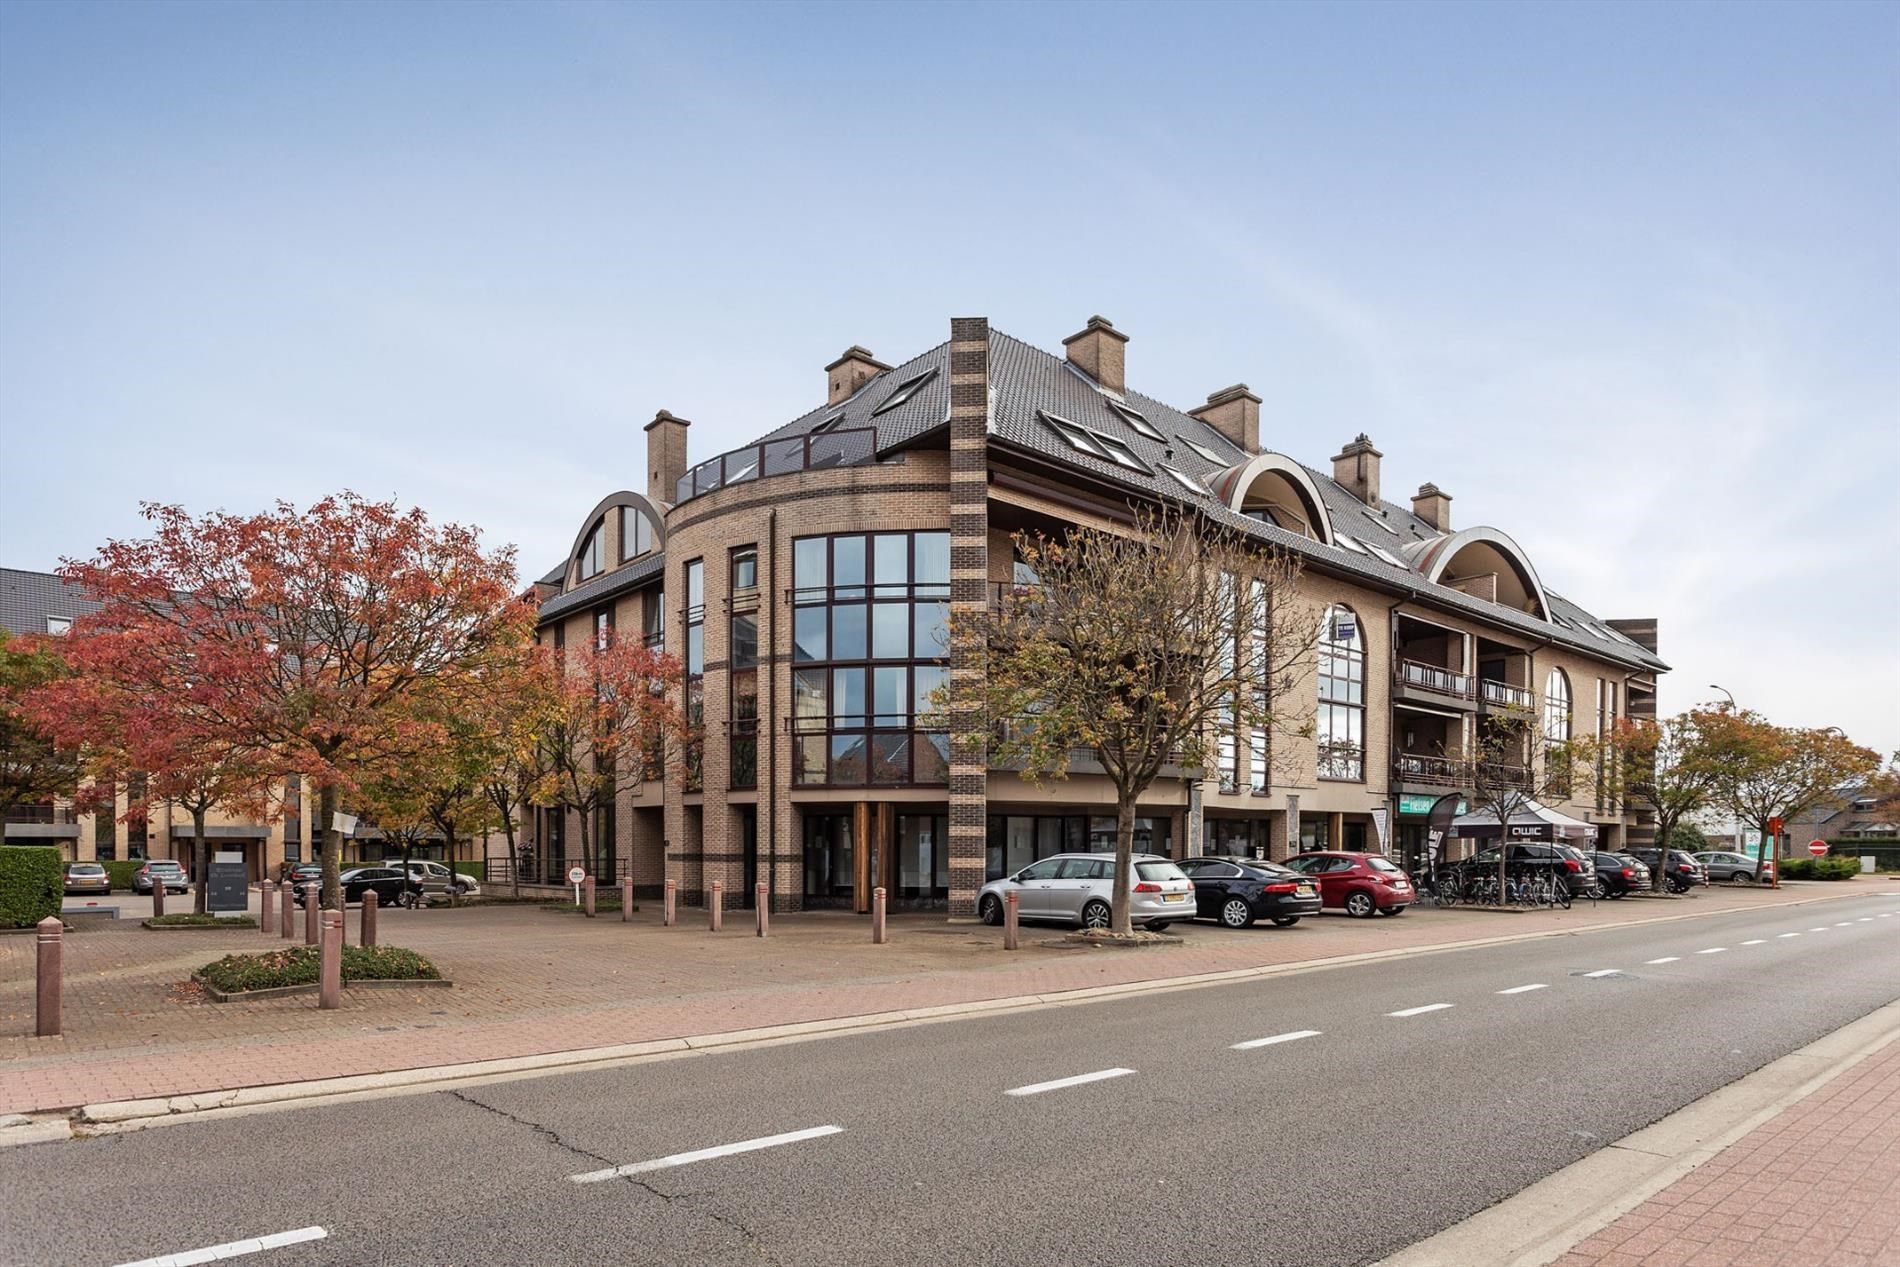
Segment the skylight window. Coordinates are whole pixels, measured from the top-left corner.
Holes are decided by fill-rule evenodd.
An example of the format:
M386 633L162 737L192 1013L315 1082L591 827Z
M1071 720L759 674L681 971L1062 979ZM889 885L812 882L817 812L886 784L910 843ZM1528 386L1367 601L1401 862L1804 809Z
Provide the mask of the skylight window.
M836 428L845 419L845 412L841 411L826 418L812 428L811 434L816 434L828 432Z
M1395 536L1399 535L1398 530L1385 521L1384 514L1367 509L1363 511L1366 518L1376 526L1390 534Z
M935 366L904 381L871 412L875 416L905 403L924 385L934 378L938 372Z
M1165 441L1165 436L1138 411L1124 404L1110 400L1108 404L1110 409L1125 422L1128 426L1139 434L1156 441Z
M1411 569L1399 558L1376 543L1366 542L1365 547L1371 554L1392 565L1409 571Z
M1099 433L1091 433L1094 439L1107 450L1111 460L1124 467L1146 474L1153 474L1153 470L1122 441L1117 438Z
M1189 491L1202 496L1212 496L1211 491L1198 480L1185 472L1170 465L1163 463L1158 465L1160 470Z
M1367 548L1354 538L1342 534L1334 533L1334 543L1354 552L1364 555L1368 553Z
M1039 411L1043 421L1065 439L1071 447L1101 459L1109 460L1109 454L1092 433L1070 421L1047 411Z
M1220 466L1228 466L1228 460L1212 449L1186 436L1177 436L1179 442L1206 460Z

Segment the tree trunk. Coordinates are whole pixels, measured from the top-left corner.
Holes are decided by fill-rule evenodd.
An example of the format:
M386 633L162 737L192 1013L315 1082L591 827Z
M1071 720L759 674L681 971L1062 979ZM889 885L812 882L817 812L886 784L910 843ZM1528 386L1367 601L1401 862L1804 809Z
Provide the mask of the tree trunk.
M193 828L193 855L196 884L193 910L200 915L208 913L208 864L205 834L205 811L201 804L192 808Z
M1757 824L1759 836L1757 851L1757 867L1756 871L1757 883L1766 873L1766 861L1769 856L1771 844L1767 826L1763 824ZM1778 868L1776 879L1778 883Z
M1117 806L1115 881L1112 905L1111 931L1118 935L1130 935L1132 931L1130 909L1133 880L1132 846L1136 803L1133 796L1118 797Z
M451 910L458 906L456 857L457 845L455 834L451 828L444 826L446 863L450 873L448 897Z
M325 784L320 789L316 829L321 845L320 853L322 874L320 902L324 909L343 910L340 880L342 842L340 834L333 828L340 800L338 790L334 784Z
M502 821L514 897L520 897L520 855L516 837L512 808L502 805ZM487 854L485 842L485 859Z
M1665 823L1659 814L1657 843L1658 851L1658 865L1654 870L1650 878L1650 888L1653 894L1661 895L1664 891L1666 874L1669 858L1669 849L1668 840L1673 834L1674 821Z

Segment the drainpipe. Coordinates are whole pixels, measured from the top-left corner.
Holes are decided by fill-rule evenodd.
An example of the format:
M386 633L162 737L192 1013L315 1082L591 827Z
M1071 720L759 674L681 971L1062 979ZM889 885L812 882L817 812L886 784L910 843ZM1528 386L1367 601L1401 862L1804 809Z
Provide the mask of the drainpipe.
M1400 679L1396 672L1390 672L1388 677L1388 759L1386 770L1388 787L1387 798L1389 805L1388 830L1392 839L1380 841L1383 851L1389 855L1395 852L1391 847L1397 840L1401 803L1396 774L1397 762L1393 760L1398 740L1397 709L1394 687ZM1392 668L1397 670L1397 646L1396 611L1407 599L1402 597L1388 607L1388 627L1387 654L1393 661Z
M767 773L766 800L767 907L776 891L776 877L777 733L776 687L777 674L776 647L778 588L776 582L776 566L778 539L778 513L776 507L768 511L767 556L767 587L765 591L766 625L765 654L761 657L765 678L765 705L762 712Z

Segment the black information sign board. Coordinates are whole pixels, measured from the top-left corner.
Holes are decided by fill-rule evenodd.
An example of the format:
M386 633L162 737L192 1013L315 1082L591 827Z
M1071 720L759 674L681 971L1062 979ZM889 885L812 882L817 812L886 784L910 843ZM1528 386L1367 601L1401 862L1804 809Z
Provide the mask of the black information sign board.
M212 912L244 912L248 904L248 870L243 862L224 862L212 861L208 867L207 909Z

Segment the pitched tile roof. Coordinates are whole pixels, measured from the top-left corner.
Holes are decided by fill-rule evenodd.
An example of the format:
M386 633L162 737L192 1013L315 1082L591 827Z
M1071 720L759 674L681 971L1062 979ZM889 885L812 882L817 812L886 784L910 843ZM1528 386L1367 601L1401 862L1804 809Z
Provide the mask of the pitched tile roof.
M31 633L48 634L47 620L49 616L71 619L98 610L100 604L79 587L69 584L52 574L4 568L0 568L0 625L16 636Z

